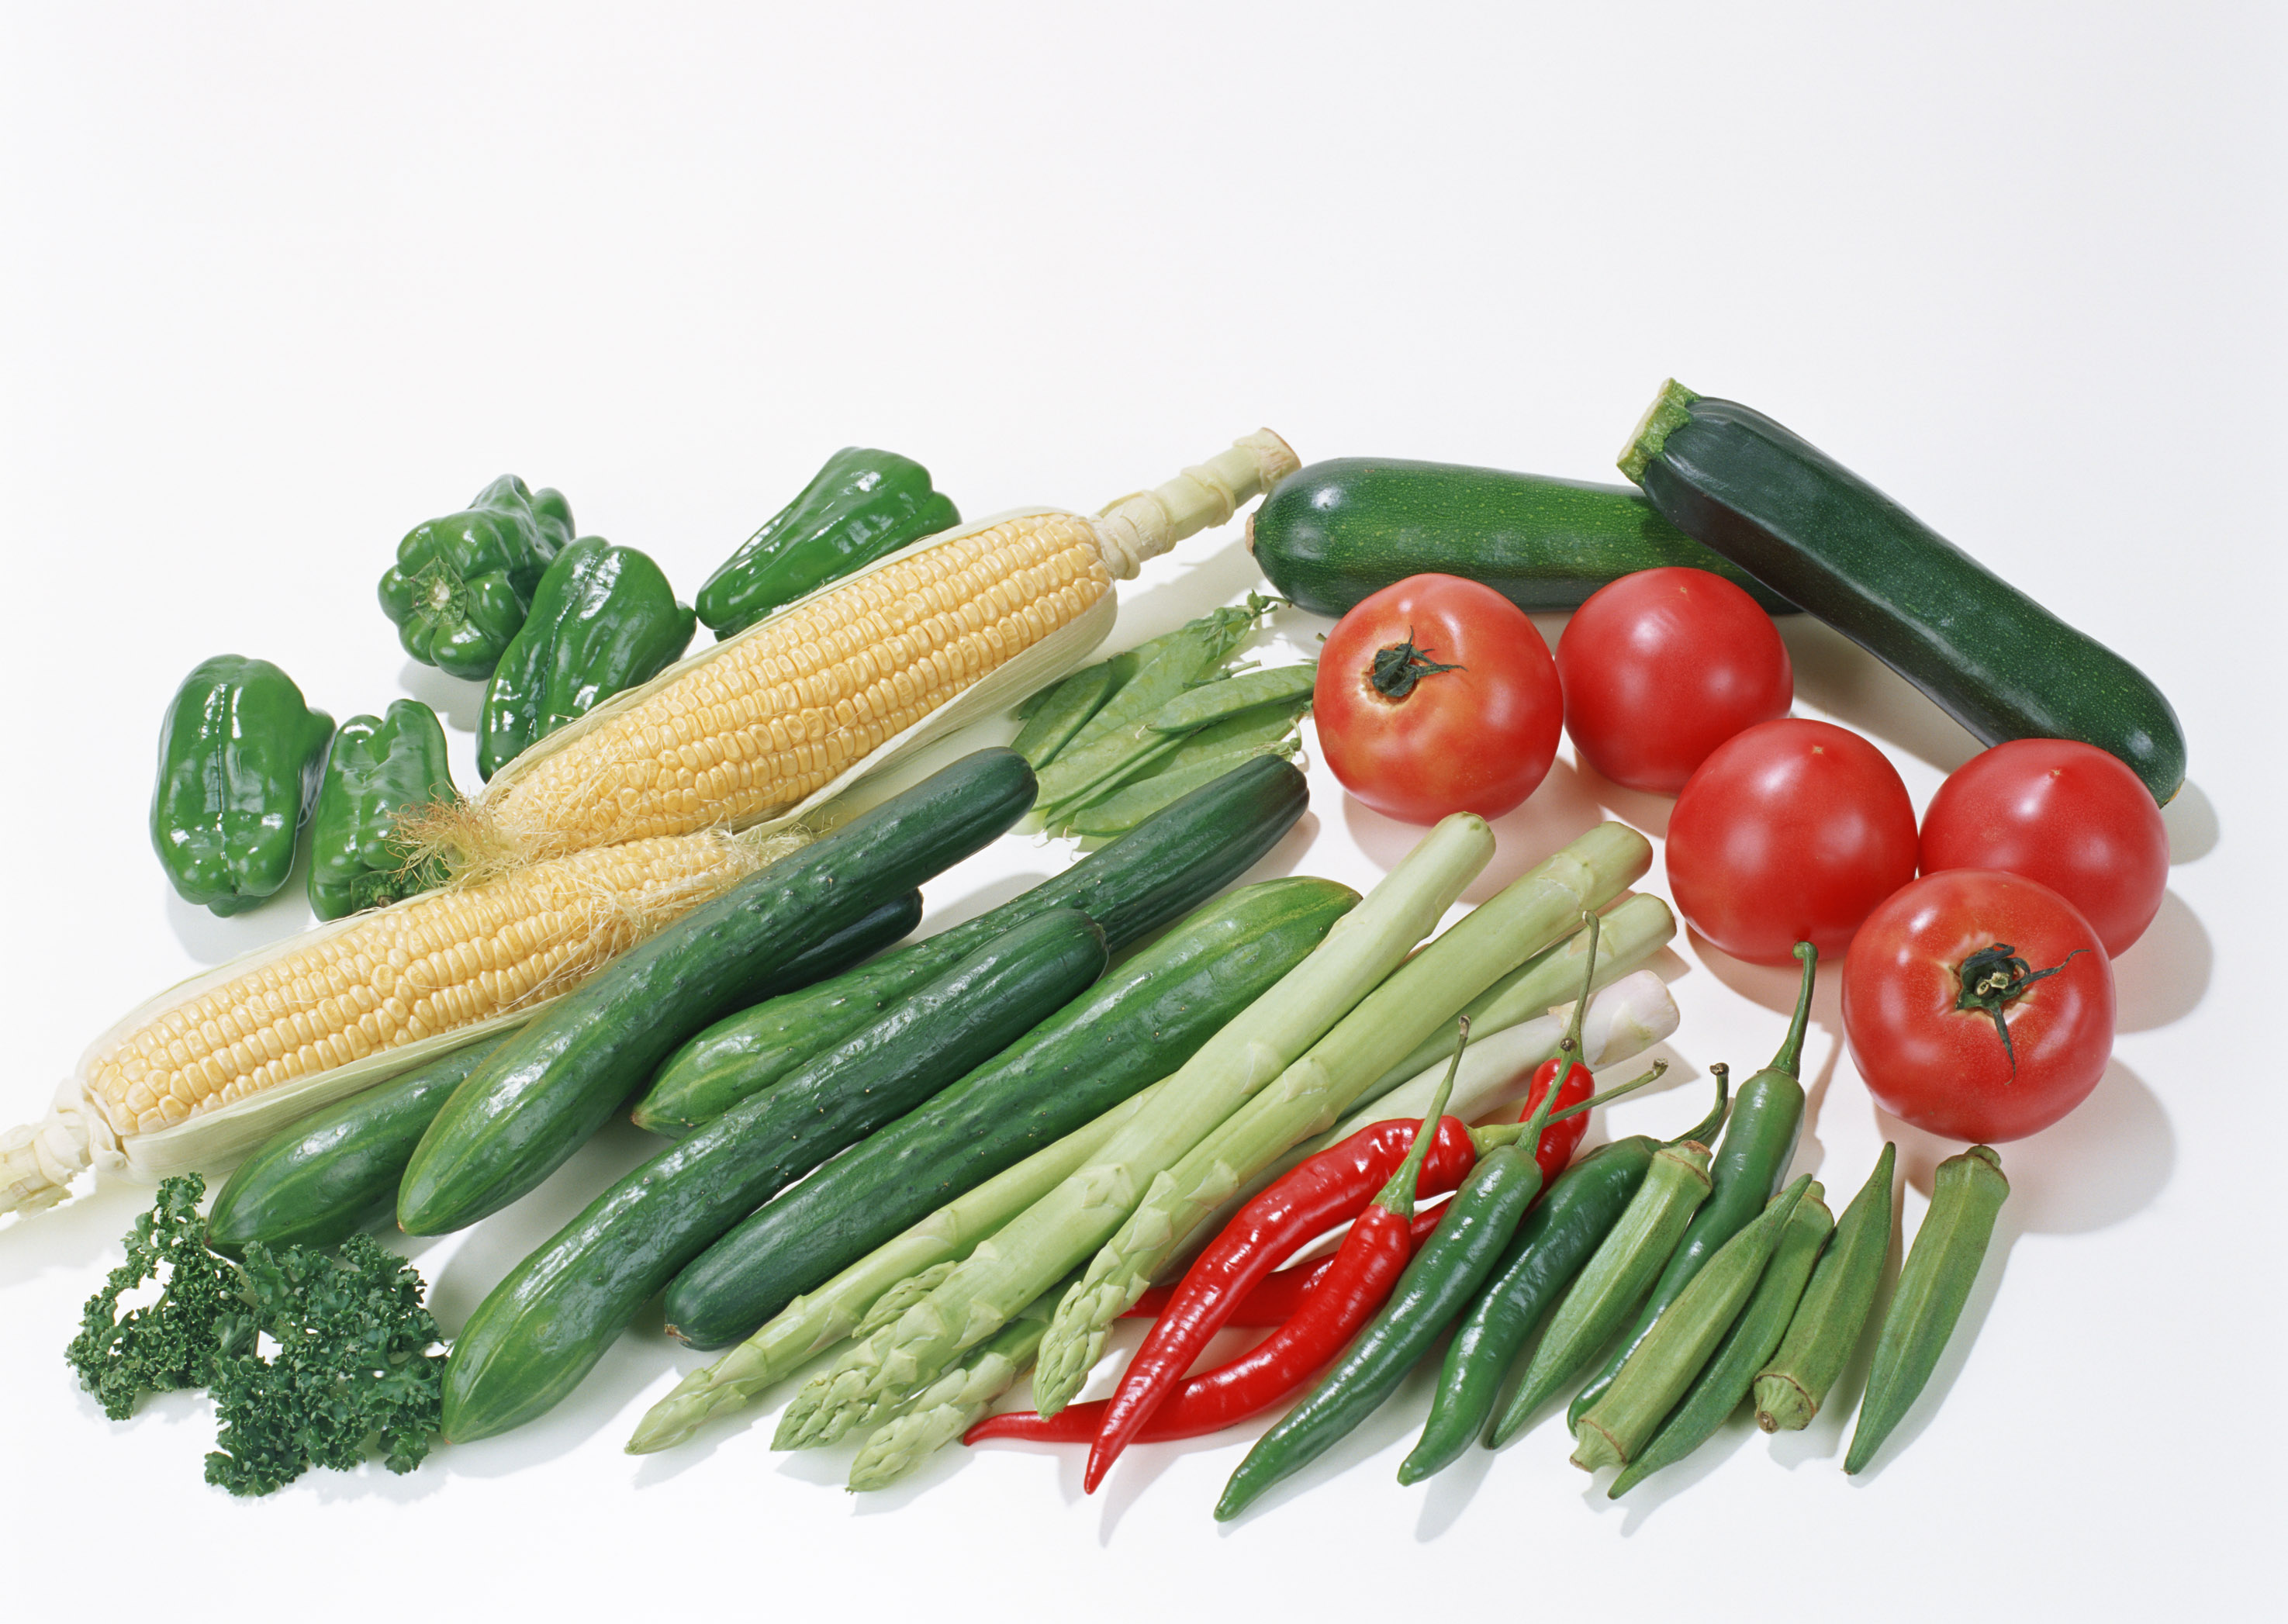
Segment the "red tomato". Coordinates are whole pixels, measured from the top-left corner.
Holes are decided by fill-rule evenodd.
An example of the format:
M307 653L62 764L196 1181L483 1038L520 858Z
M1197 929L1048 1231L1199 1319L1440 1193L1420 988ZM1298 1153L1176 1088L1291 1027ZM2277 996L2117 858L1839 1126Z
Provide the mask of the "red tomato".
M2141 936L2157 912L2167 882L2168 839L2158 807L2133 769L2107 751L2077 741L2026 739L2002 743L1972 758L1946 780L1924 814L1919 863L1924 873L1961 868L1998 869L2038 881L2070 902L2094 928L2109 957L2117 956Z
M1489 587L1451 575L1421 574L1402 580L1362 600L1340 620L1325 641L1315 681L1314 712L1322 754L1347 790L1373 810L1405 821L1428 824L1459 810L1494 819L1519 805L1539 786L1555 757L1563 707L1555 665L1540 633L1525 614Z
M2115 995L2109 962L2093 928L2061 895L2034 881L1994 871L1948 870L1918 880L1874 909L1858 932L1842 978L1842 1013L1854 1061L1879 1105L1912 1125L1952 1138L1991 1143L2025 1137L2059 1120L2090 1093L2105 1070L2114 1034ZM1974 983L1993 979L2004 989L1992 996L2008 1032L2007 1047L1988 1008L1958 1007L1966 978Z
M1840 955L1874 906L1914 877L1918 842L1912 804L1898 772L1871 743L1839 726L1807 718L1782 718L1748 728L1717 748L1687 782L1671 819L1665 849L1672 898L1698 932L1726 952L1752 963L1788 965L1798 940L1811 940L1823 956Z
M1564 698L1566 730L1585 760L1612 782L1673 796L1713 749L1745 728L1786 714L1792 700L1792 662L1776 627L1745 591L1717 574L1684 566L1639 571L1611 582L1591 596L1569 619L1555 654Z

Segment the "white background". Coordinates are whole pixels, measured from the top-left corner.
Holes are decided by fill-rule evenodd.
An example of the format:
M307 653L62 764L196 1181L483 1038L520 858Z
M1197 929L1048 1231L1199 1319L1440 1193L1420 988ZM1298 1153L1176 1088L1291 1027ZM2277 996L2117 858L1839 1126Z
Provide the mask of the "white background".
M315 1474L267 1502L236 1503L199 1481L209 1407L178 1396L115 1426L75 1390L58 1354L144 1196L119 1187L0 1232L0 1588L25 1619L120 1603L172 1617L397 1616L528 1603L556 1616L1353 1617L1678 1609L1709 1617L2131 1617L2161 1599L2243 1618L2266 1609L2279 1485L2278 677L2283 29L2264 6L1857 8L1076 6L7 8L0 23L0 497L11 682L0 843L13 856L0 994L8 1121L33 1116L91 1034L160 986L306 922L299 891L226 923L173 899L144 832L157 717L184 670L224 649L275 659L338 718L414 693L447 717L465 786L478 691L404 661L372 595L398 535L507 470L566 490L584 530L651 551L687 593L838 445L883 444L922 458L968 512L1037 501L1093 508L1267 423L1305 456L1410 456L1599 478L1663 376L1759 405L1838 455L2161 683L2191 738L2168 901L2117 970L2124 1028L2106 1081L2072 1120L2005 1153L2015 1191L1962 1335L1879 1470L1846 1481L1838 1416L1775 1444L1740 1428L1617 1509L1568 1465L1555 1425L1409 1491L1391 1479L1426 1403L1420 1378L1346 1446L1233 1528L1207 1514L1244 1440L1136 1450L1100 1497L1079 1496L1076 1460L957 1449L901 1490L854 1502L839 1487L848 1455L772 1456L765 1421L641 1462L618 1452L640 1410L698 1360L640 1329L558 1413L515 1435L440 1454L417 1476ZM1616 1133L1696 1118L1707 1061L1760 1064L1779 1038L1787 978L1678 944L1680 1088L1614 1112ZM1970 741L1895 679L1820 627L1791 624L1801 713L1834 716L1882 741L1921 804ZM419 1254L448 1324L644 1143L619 1129L507 1216ZM1841 1050L1831 988L1807 1056L1815 1116L1799 1162L1847 1196L1886 1135ZM1134 642L1255 583L1234 530L1194 540L1127 590L1118 642ZM1658 835L1667 806L1575 771L1571 753L1500 830L1509 875L1609 810ZM1315 770L1312 816L1265 867L1371 883L1407 841ZM1011 840L930 888L941 921L1065 854ZM1906 1133L1911 1225L1942 1146ZM1303 648L1323 623L1290 613L1279 630Z

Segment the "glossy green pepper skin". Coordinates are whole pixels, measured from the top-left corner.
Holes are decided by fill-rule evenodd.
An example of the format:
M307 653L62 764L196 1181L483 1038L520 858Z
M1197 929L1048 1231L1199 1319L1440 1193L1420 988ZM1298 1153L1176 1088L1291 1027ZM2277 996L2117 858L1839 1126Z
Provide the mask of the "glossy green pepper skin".
M150 822L154 845L177 891L187 900L225 916L252 908L283 886L292 870L298 830L315 789L332 730L330 717L309 708L298 686L280 668L266 661L224 654L201 663L183 680L163 718Z
M846 448L833 455L794 501L770 519L704 582L695 599L697 617L721 640L822 585L910 543L959 524L960 517L951 500L933 489L926 468L895 453L863 448Z
M522 622L543 573L573 537L573 518L565 498L552 488L533 493L515 476L504 475L484 488L465 510L425 522L400 543L395 564L382 576L377 591L384 612L399 626L401 645L412 658L462 677L481 681L489 676Z
M536 741L578 718L607 698L649 679L681 656L696 630L694 608L678 602L664 574L647 554L592 536L577 541L560 553L540 581L527 617L492 674L478 726L478 767L484 780Z
M436 883L442 875L408 869L409 850L394 838L394 821L400 811L454 796L444 731L430 707L409 698L392 702L385 717L361 715L343 722L331 744L311 820L314 852L308 882L310 907L320 920L330 920L395 900Z

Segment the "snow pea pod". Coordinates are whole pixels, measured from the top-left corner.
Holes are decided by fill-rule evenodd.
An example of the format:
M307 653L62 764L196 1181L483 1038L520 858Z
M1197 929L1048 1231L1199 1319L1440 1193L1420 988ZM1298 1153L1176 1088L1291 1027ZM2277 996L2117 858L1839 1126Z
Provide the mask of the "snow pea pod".
M1778 1190L1794 1154L1801 1126L1806 1095L1798 1076L1816 971L1817 950L1808 942L1799 942L1794 952L1804 966L1791 1025L1773 1062L1744 1085L1710 1168L1713 1187L1625 1335L1568 1407L1567 1422L1571 1429L1609 1386L1653 1324L1719 1248L1754 1220Z
M2009 1187L1996 1152L1982 1144L1938 1164L1932 1200L1888 1308L1844 1470L1855 1474L1867 1466L1925 1387L1968 1298Z

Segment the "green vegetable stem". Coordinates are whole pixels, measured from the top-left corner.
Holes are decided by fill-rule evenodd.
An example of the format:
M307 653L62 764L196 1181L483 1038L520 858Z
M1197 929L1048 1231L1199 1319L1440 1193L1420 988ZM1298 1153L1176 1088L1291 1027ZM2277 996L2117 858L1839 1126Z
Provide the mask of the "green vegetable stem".
M1860 1415L1845 1462L1845 1471L1855 1474L1869 1464L1927 1384L1968 1299L2009 1188L1996 1152L1982 1144L1938 1164L1930 1208L1918 1233L1886 1315Z

